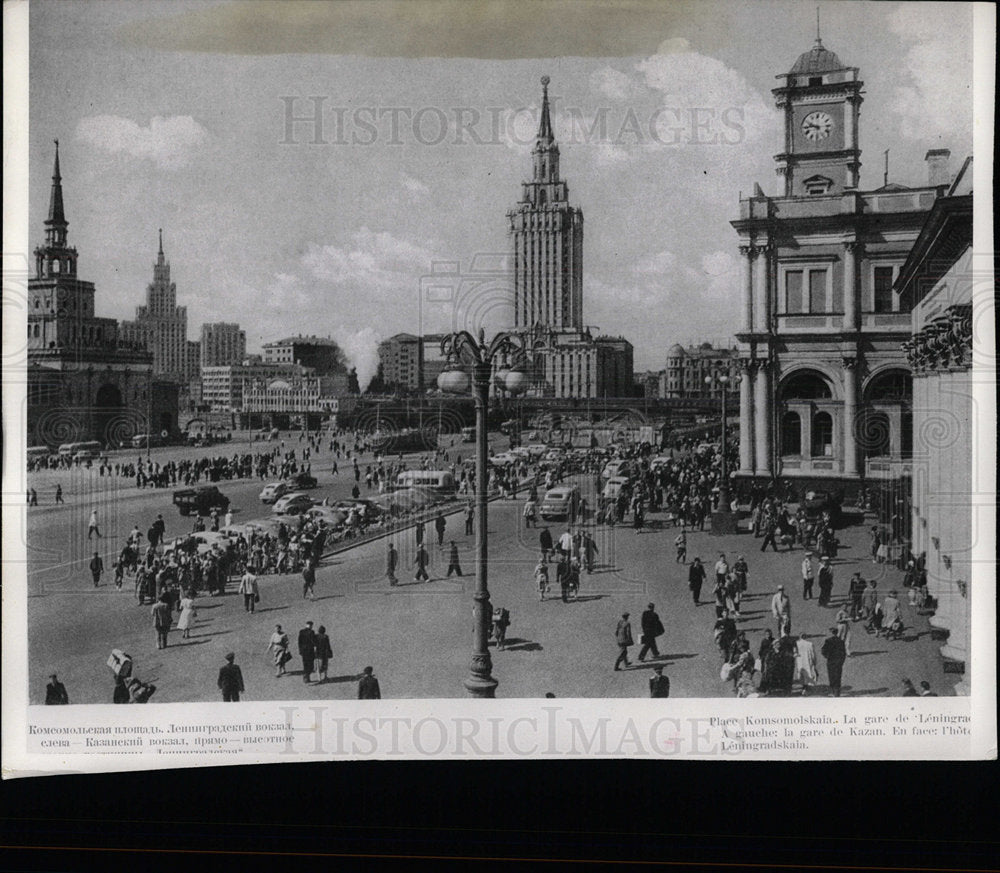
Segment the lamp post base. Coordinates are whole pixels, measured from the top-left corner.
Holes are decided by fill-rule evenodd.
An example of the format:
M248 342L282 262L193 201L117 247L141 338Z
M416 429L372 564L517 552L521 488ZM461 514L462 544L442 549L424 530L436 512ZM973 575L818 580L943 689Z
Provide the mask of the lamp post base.
M738 533L738 514L728 509L721 509L712 513L711 526L711 533L714 535L733 535Z
M477 698L487 698L491 699L495 697L495 691L498 685L498 681L492 677L486 678L473 675L465 679L463 684L471 696Z

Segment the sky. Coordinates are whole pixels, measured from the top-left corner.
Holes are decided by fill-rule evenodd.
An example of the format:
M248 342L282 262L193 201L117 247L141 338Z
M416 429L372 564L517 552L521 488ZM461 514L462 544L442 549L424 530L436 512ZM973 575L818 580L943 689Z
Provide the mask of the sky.
M203 321L237 321L246 330L249 350L290 333L331 335L365 368L377 341L398 332L435 332L455 326L503 327L507 218L529 176L544 74L550 77L554 127L571 202L584 212L584 321L601 333L626 336L635 346L636 371L660 368L671 343L729 342L737 317L740 283L737 237L730 223L753 184L777 194L774 155L781 151L780 117L769 91L815 39L817 6L823 43L848 65L859 67L865 86L860 121L863 189L881 186L884 149L890 149L890 182L926 184L925 151L950 147L954 171L972 150L972 5L959 3L765 2L484 2L146 2L33 0L30 11L30 241L42 243L55 139L59 141L70 243L79 249L79 277L97 283L97 314L125 319L143 302L156 256L158 227L194 340Z

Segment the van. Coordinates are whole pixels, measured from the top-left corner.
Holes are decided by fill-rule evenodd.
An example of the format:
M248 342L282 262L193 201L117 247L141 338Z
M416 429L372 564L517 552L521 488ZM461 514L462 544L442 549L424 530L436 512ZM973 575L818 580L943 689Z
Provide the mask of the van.
M193 488L181 489L173 493L173 501L182 516L188 516L194 513L198 515L209 515L214 508L223 513L229 508L230 502L229 498L222 494L216 486L199 486Z
M98 441L85 441L81 442L66 443L59 446L58 453L60 456L73 458L81 453L87 453L91 458L95 459L99 457L102 450L102 444Z
M454 494L456 490L456 485L454 477L450 471L436 470L408 470L400 473L397 478L396 487L402 489L416 487L425 487L443 494Z

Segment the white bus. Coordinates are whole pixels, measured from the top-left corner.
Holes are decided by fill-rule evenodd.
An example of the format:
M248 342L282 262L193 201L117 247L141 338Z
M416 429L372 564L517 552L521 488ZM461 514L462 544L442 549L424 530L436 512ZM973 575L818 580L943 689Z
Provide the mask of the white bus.
M58 455L66 457L76 457L82 453L86 453L94 459L98 458L102 451L102 444L98 441L86 441L80 442L66 443L59 446L58 451Z
M443 494L454 494L456 490L456 485L454 477L450 471L436 470L408 470L400 473L397 478L396 487L400 489L410 488L418 486L428 488Z
M476 427L474 426L467 426L462 428L461 434L463 443L471 443L476 441Z

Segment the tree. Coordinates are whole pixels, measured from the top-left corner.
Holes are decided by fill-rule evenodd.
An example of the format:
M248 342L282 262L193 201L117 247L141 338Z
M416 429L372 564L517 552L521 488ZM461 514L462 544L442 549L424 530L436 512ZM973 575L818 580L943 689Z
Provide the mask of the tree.
M356 395L360 394L360 389L357 375L356 368L352 367L349 372L348 377L348 393Z

